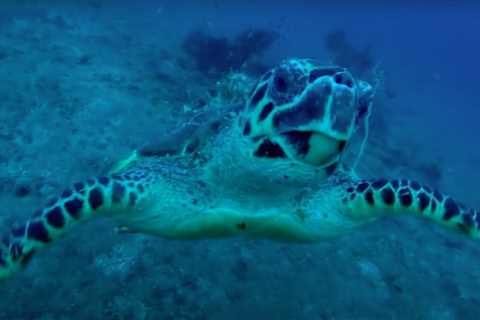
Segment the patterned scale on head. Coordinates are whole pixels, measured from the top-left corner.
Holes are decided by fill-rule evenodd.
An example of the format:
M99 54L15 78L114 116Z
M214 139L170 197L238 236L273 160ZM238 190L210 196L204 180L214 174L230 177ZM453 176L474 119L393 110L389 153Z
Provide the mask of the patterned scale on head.
M266 73L252 91L246 106L245 116L242 120L243 134L254 142L253 156L271 158L285 158L316 166L324 167L328 173L333 173L340 162L342 154L354 132L359 119L365 115L370 106L373 99L373 89L368 83L354 79L346 69L334 66L321 66L308 59L291 59Z

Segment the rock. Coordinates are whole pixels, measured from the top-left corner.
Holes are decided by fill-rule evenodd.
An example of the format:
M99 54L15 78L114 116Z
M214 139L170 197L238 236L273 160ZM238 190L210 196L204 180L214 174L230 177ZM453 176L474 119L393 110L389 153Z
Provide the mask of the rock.
M19 185L15 188L14 192L17 197L23 198L29 195L31 191L29 187L26 185Z

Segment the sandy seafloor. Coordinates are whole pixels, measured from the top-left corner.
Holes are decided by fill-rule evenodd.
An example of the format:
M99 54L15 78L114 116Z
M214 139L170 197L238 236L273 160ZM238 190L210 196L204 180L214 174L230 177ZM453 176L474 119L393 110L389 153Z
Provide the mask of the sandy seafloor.
M316 2L216 1L160 1L127 5L122 2L85 1L79 3L18 2L0 3L0 222L3 230L25 220L36 209L73 182L100 174L146 141L168 136L168 132L191 115L191 110L228 86L228 74L214 75L202 73L182 47L185 35L198 29L210 35L231 37L249 28L271 29L278 35L271 47L254 58L269 67L291 56L312 57L331 63L335 52L325 49L325 36L334 30L343 30L355 51L370 47L369 55L382 78L368 146L358 172L364 176L407 177L427 182L474 207L480 207L478 192L480 153L478 147L478 121L480 102L478 88L480 9L468 3L379 6L374 2L338 7ZM183 242L161 240L147 236L117 234L109 221L96 221L80 226L36 257L25 271L0 286L0 319L16 320L91 319L344 319L478 319L480 315L480 249L477 242L417 219L403 217L377 222L338 239L316 245L305 245L239 240ZM256 75L249 75L245 86L251 86ZM359 61L345 61L354 65Z

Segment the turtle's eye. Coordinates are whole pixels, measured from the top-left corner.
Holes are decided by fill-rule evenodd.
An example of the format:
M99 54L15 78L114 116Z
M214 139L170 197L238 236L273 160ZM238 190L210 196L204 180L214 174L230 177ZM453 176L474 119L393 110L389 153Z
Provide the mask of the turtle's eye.
M272 102L276 105L283 105L291 102L304 91L307 84L308 79L303 71L291 65L286 64L280 66L273 70L272 74L268 80L270 89L269 92Z
M347 86L347 87L352 89L354 85L354 82L352 77L350 73L344 71L342 72L336 73L333 78L336 84L343 85Z

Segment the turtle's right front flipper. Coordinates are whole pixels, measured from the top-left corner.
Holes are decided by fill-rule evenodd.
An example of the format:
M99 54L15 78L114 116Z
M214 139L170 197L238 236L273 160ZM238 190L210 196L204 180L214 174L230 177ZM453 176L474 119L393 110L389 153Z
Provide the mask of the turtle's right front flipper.
M72 188L65 190L58 199L53 200L46 207L39 211L28 221L5 236L0 246L0 279L7 278L27 264L33 254L59 238L72 227L97 215L108 215L131 211L135 208L146 192L150 183L148 172L139 171L102 177L97 179L91 179L81 183L74 184Z

